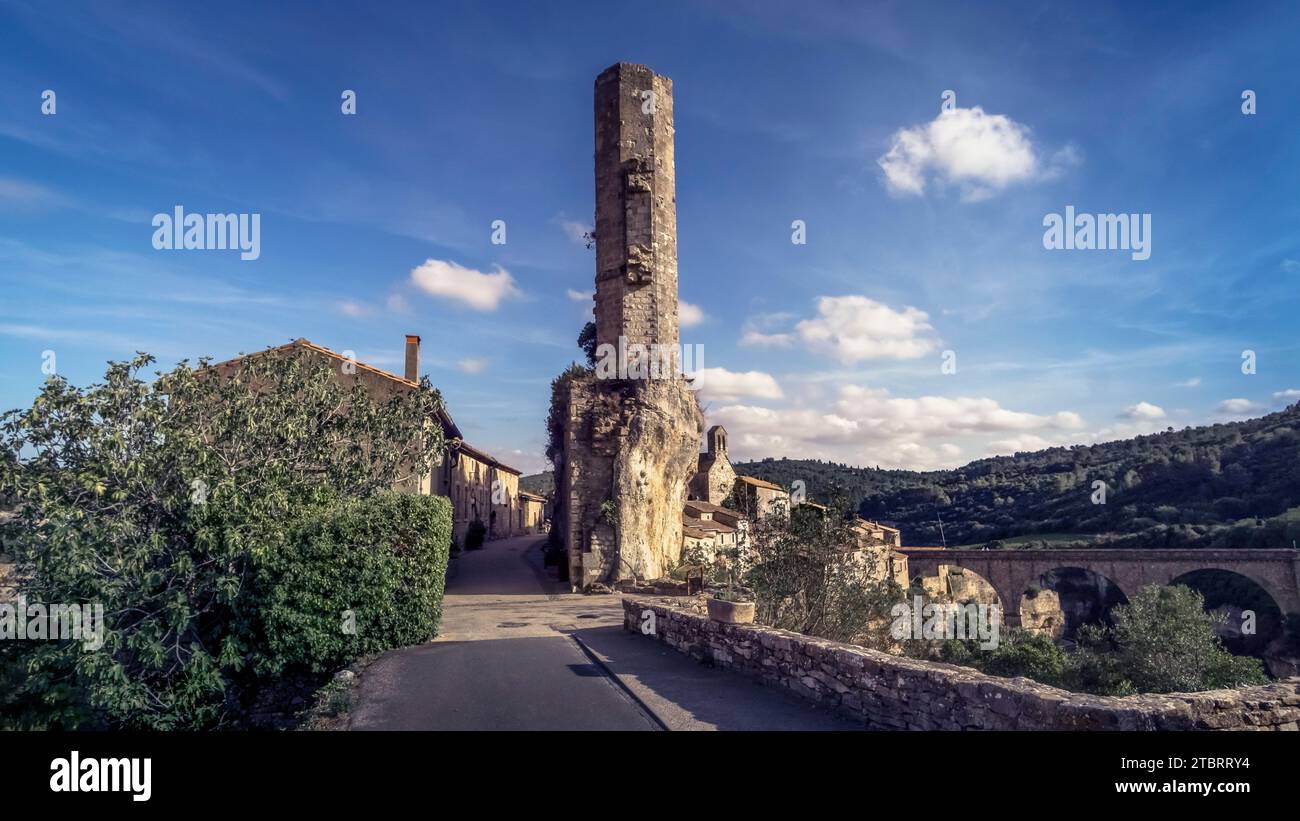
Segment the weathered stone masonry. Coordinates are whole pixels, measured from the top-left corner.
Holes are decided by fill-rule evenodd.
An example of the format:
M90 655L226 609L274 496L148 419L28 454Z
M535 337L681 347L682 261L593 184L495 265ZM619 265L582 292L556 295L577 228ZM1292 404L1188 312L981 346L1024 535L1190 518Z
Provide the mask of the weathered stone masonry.
M694 395L684 379L672 372L667 378L598 379L593 374L573 380L564 399L564 451L557 465L557 523L563 530L571 583L577 589L663 575L680 554L682 539L681 511L695 467L703 419ZM639 65L618 64L601 73L595 84L596 281L594 310L598 344L632 355L637 345L676 351L678 344L674 137L671 81Z
M654 612L654 638L683 653L784 689L862 722L870 729L945 730L1300 730L1300 678L1262 686L1188 694L1104 697L1073 693L1022 678L1000 679L965 667L915 660L757 625L724 624L659 600L624 598L625 628L640 635L645 610Z

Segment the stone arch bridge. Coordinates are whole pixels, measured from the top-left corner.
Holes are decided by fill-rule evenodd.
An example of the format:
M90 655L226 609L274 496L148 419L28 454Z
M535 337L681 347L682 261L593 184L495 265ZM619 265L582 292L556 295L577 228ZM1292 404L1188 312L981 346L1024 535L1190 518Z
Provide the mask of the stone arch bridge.
M995 550L914 547L898 549L909 558L909 578L937 575L941 565L961 567L980 575L992 585L1002 605L1005 624L1019 626L1021 621L1020 605L1023 594L1044 575L1054 570L1077 567L1104 577L1117 586L1127 598L1149 584L1167 585L1182 575L1199 570L1221 570L1239 574L1260 586L1273 600L1284 614L1300 614L1300 551L1287 549L1200 550L1194 549L1009 549Z

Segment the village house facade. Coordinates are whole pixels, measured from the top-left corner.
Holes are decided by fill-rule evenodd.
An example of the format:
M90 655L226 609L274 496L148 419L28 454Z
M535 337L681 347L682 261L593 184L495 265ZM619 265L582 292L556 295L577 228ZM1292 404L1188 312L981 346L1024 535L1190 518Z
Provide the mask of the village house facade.
M448 449L429 473L400 484L398 489L405 492L446 496L451 501L453 516L453 540L463 546L470 523L481 520L487 529L487 539L494 539L539 532L544 526L545 500L518 490L521 471L502 462L486 452L465 442L463 434L444 404L436 421L442 428ZM405 375L400 376L358 361L302 338L288 344L247 355L266 356L300 350L328 361L336 379L346 386L358 381L376 399L387 399L399 392L417 388L419 383L420 336L407 334L405 341ZM217 373L232 371L245 356L209 366Z
M699 454L698 469L688 484L690 495L684 506L682 516L683 530L682 555L701 555L707 561L712 561L719 551L743 542L750 518L761 521L774 514L827 516L830 510L823 505L806 500L792 506L790 494L780 485L760 479L736 474L727 454L727 433L724 427L715 424L706 433L706 450ZM901 547L901 535L898 529L857 517L851 526L857 543L850 551L852 561L860 567L865 577L878 580L891 579L905 589L908 585L908 559L897 548Z

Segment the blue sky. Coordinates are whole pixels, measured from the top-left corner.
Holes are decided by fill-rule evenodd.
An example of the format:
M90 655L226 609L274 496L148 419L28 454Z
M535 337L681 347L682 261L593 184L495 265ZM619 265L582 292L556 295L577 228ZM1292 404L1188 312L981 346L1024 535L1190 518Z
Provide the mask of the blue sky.
M685 343L704 345L706 414L729 428L733 457L812 456L857 464L925 468L956 465L987 455L1257 415L1295 401L1300 386L1293 318L1300 307L1300 101L1295 4L813 3L509 4L462 3L88 4L0 4L0 408L28 405L43 379L42 352L55 351L59 372L78 385L102 376L105 361L146 349L164 365L205 355L223 358L301 337L398 371L405 332L423 336L423 365L472 442L529 472L541 468L549 380L574 359L594 277L594 254L574 237L593 217L591 84L614 61L644 62L675 81L680 281ZM152 218L179 205L188 211L261 214L260 258L244 261L235 252L154 250ZM1151 214L1151 258L1134 261L1126 251L1044 249L1043 218L1070 205L1080 212ZM357 91L357 115L340 113L342 90ZM807 244L791 243L791 221L807 223ZM41 114L43 90L56 91L56 114ZM491 243L493 220L506 221L506 244ZM1241 113L1244 89L1255 91L1257 114ZM1242 351L1256 352L1257 373L1242 373ZM956 373L942 373L943 352L955 353ZM945 89L956 92L954 111L940 112Z

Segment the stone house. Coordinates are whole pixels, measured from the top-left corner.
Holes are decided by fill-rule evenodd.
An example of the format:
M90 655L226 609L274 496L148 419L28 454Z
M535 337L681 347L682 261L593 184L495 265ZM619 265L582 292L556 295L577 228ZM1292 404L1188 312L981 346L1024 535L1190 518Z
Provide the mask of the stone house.
M732 499L737 509L752 512L756 519L761 520L776 511L783 510L788 514L790 507L790 493L775 483L747 476L736 476L733 484Z
M682 521L684 528L692 531L694 541L705 550L706 558L712 558L718 550L735 546L742 537L743 515L722 506L689 499L684 506ZM684 536L683 548L687 547Z
M441 464L435 468L433 493L447 497L452 501L453 517L453 536L462 546L470 524L476 520L482 521L487 528L487 539L496 539L525 534L520 523L524 512L518 484L521 472L463 441L448 414L443 427L450 446Z
M895 548L901 547L901 532L897 529L857 517L854 524L854 529L859 535L860 541L866 544L886 545Z
M448 449L430 472L400 485L399 490L427 495L443 495L451 501L453 513L453 538L462 546L470 523L478 518L488 527L488 539L502 538L536 531L538 505L523 499L517 483L522 472L466 442L460 429L444 405L436 422L441 425ZM404 376L400 376L361 362L301 338L288 344L247 355L257 357L300 350L328 361L335 378L345 386L356 380L376 398L386 399L401 391L408 391L418 387L420 336L406 335ZM243 356L209 366L218 374L233 370Z
M722 426L716 425L708 429L706 436L707 450L699 455L696 472L688 487L689 498L719 505L731 495L736 477L727 455L727 432Z
M546 530L549 517L548 510L549 503L546 497L522 490L517 493L520 501L518 508L518 519L516 530L523 534L541 533Z
M714 426L707 431L706 451L699 455L698 470L689 483L690 496L683 509L683 551L696 547L703 548L706 560L712 560L719 549L735 545L744 540L749 518L760 521L776 511L784 509L792 517L830 515L826 506L807 500L792 506L789 492L777 484L753 477L737 475L730 463L727 451L727 431L721 426ZM852 526L857 545L848 550L850 560L861 568L864 578L891 579L906 589L909 582L907 557L896 549L902 545L899 529L856 517Z

